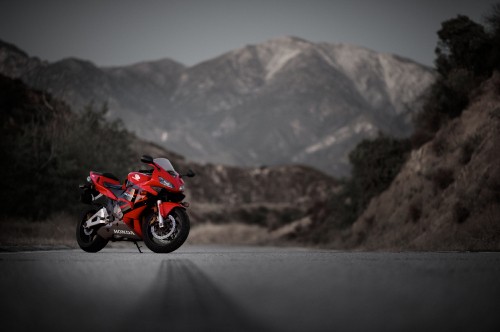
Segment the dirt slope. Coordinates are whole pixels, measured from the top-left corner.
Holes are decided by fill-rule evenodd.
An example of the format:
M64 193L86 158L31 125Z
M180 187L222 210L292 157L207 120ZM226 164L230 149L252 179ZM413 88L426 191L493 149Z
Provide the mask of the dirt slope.
M496 73L492 78L483 85L470 105L459 118L454 119L439 131L434 139L412 153L409 159L388 190L373 199L365 211L352 226L351 233L344 246L367 249L418 250L500 250L500 74Z

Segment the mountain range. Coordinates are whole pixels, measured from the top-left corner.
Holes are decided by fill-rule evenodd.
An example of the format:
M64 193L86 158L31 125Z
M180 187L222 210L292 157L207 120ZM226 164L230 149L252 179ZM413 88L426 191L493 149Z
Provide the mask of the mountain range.
M395 55L378 53L369 49L346 44L313 43L296 37L282 37L231 51L213 59L188 67L169 59L139 63L127 66L101 68L88 61L72 58L51 63L30 56L16 46L0 41L0 73L13 78L19 78L32 87L46 91L65 101L77 110L92 102L96 104L107 103L110 117L121 118L126 126L140 137L155 142L196 162L246 166L302 164L314 167L331 175L344 176L349 174L348 152L363 138L374 137L379 132L401 137L410 135L412 114L421 108L421 96L433 82L435 75L431 69Z
M7 206L0 211L0 218L13 217L17 219L27 217L42 219L51 214L63 211L73 213L83 208L77 203L79 195L78 184L84 182L90 170L113 173L121 179L125 179L128 172L146 168L138 159L143 154L169 158L178 172L184 173L189 169L193 169L197 177L186 179L186 198L191 204L189 212L193 226L204 224L220 225L229 223L257 227L262 230L274 230L306 217L317 201L324 201L340 188L339 181L313 168L299 165L245 168L192 162L177 154L167 150L158 145L141 139L100 118L97 113L74 113L65 102L52 97L48 92L31 89L18 79L12 79L0 74L0 129L3 135L0 144L0 169L4 177L4 191L0 196ZM26 197L32 197L30 210L15 203ZM45 195L49 187L54 189L50 195ZM78 212L72 218L77 218Z

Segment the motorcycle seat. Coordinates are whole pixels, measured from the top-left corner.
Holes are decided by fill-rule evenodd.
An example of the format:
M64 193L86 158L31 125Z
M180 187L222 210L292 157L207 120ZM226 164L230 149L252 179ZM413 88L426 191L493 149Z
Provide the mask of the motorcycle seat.
M113 184L106 182L104 182L103 185L108 188L113 189L122 189L122 185L118 184Z
M93 171L94 174L109 178L113 180L120 181L118 178L111 173L107 172L99 172Z
M109 183L108 182L104 182L103 185L111 191L114 195L118 197L123 194L124 190L123 191L122 185Z

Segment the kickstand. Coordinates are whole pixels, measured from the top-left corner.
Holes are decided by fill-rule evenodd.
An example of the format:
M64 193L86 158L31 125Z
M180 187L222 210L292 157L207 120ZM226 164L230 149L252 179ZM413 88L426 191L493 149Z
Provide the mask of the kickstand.
M134 241L134 243L136 246L139 252L142 253L142 252L139 245L138 245L137 241Z

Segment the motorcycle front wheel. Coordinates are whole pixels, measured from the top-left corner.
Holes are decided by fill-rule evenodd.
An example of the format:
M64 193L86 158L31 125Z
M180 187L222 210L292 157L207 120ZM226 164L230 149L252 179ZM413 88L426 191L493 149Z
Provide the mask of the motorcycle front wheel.
M92 252L94 253L99 251L105 247L108 241L97 234L98 227L90 228L88 229L84 228L85 221L92 217L97 211L96 209L89 209L85 211L77 224L76 233L77 242L81 249L87 252Z
M142 225L143 240L147 247L152 251L158 253L167 253L172 252L179 248L185 241L189 235L190 225L189 217L183 208L174 208L164 220L164 224L161 228L158 219L158 214L152 211L145 219Z

